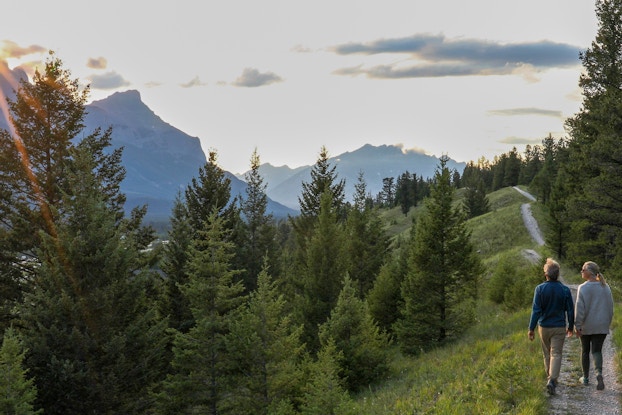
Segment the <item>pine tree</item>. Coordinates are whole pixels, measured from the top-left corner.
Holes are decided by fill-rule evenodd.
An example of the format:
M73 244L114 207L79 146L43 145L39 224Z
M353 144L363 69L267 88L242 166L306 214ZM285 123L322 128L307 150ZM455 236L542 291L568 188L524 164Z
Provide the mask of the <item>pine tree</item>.
M192 179L185 192L185 201L191 226L196 231L202 229L205 223L215 210L219 216L223 217L226 221L224 225L230 229L233 227L232 219L235 214L235 203L230 201L231 195L231 180L225 175L225 171L217 165L217 153L214 151L210 151L205 165L199 169L198 176Z
M481 272L482 266L470 241L470 234L466 227L460 208L452 206L454 190L451 184L450 172L446 165L448 157L442 157L436 172L431 196L425 205L425 211L417 220L414 239L409 261L409 270L402 284L401 291L404 302L401 319L397 322L395 328L401 348L408 353L415 353L443 343L446 339L457 336L474 318L473 305L477 295L477 279Z
M569 237L568 256L572 258L590 258L605 266L613 263L622 243L622 187L619 179L622 174L622 147L620 143L622 127L622 25L622 0L598 0L596 4L596 13L599 23L597 35L590 48L579 55L585 69L578 80L584 96L582 109L566 122L571 138L569 145L570 159L565 166L569 179L568 215L572 225Z
M23 365L26 350L24 350L17 334L11 327L5 331L0 354L0 392L0 413L4 414L25 415L33 415L42 413L42 410L34 410L34 405L37 391L32 378L28 379L27 372Z
M387 353L389 342L387 335L381 331L372 319L366 302L358 297L352 280L346 275L340 295L328 321L320 326L320 339L323 346L327 345L331 340L335 342L336 349L343 354L343 358L340 362L341 372L350 391L355 392L367 387L383 378L388 369L388 357Z
M402 301L401 292L401 286L407 272L407 245L399 239L396 247L393 251L392 256L381 268L372 288L366 297L369 307L372 316L382 330L387 332L392 333L394 323L399 319Z
M188 213L180 195L178 195L175 201L170 222L171 226L168 236L168 242L165 247L161 267L166 276L165 285L160 307L161 314L168 317L169 327L185 333L194 325L194 321L187 298L181 292L180 287L187 283L188 279L187 264L189 260L189 249L192 239L193 232L188 217Z
M237 270L232 269L230 264L234 247L227 235L230 231L225 228L224 221L214 209L190 247L190 261L188 265L188 282L180 288L188 300L196 325L186 333L176 332L173 349L174 355L172 363L173 373L168 376L157 396L158 404L158 413L165 414L194 413L207 413L212 414L233 413L228 390L233 389L232 374L236 363L227 352L226 336L230 333L232 321L244 301L242 283L233 281Z
M311 182L302 182L302 194L298 197L300 208L300 215L292 219L291 223L296 233L296 240L300 248L299 253L305 254L306 246L314 227L320 212L322 202L322 195L329 192L332 196L331 207L336 213L338 219L341 223L345 218L345 180L337 180L336 166L331 165L329 161L329 155L326 148L322 147L319 157L311 171Z
M63 62L51 52L43 72L35 71L32 84L25 80L21 82L14 101L9 101L10 117L14 131L0 130L0 216L4 222L0 229L0 290L3 294L4 319L0 324L8 325L11 317L8 310L21 300L23 291L27 291L40 261L36 255L41 244L40 230L48 234L54 234L54 212L63 210L59 205L62 201L62 192L66 190L66 173L72 150L77 144L88 147L96 157L95 173L104 185L105 203L117 212L117 219L121 218L125 197L117 191L125 173L120 163L121 149L109 151L111 128L103 132L99 129L83 138L85 106L90 90L80 88L78 80L71 79L71 72L63 68Z
M258 276L262 269L264 258L268 258L272 270L278 265L277 259L278 253L275 241L276 231L273 216L267 212L268 199L266 193L266 186L259 171L260 165L260 158L255 149L251 157L251 168L245 177L247 185L245 198L242 204L242 211L246 224L246 235L244 239L243 254L244 281L246 289L250 292L256 288ZM278 274L278 269L274 271Z
M485 190L484 180L480 178L475 182L471 182L467 184L467 187L463 201L463 209L468 220L486 213L490 210L490 205Z
M279 294L276 285L265 267L259 275L257 290L251 293L248 305L232 325L231 333L228 337L228 350L233 360L237 362L234 375L234 386L231 391L233 403L239 413L252 414L274 413L275 408L286 406L292 408L300 401L303 376L301 366L304 355L304 346L301 342L302 326L295 326L292 316L287 312L287 305L283 295Z
M336 303L341 287L342 277L348 268L344 257L344 249L345 243L343 227L337 220L337 214L334 210L332 202L333 198L330 192L325 192L322 196L322 204L319 214L318 220L306 250L306 260L301 276L302 292L301 305L298 309L302 314L305 330L303 339L311 351L317 351L319 346L317 330L319 325L326 321Z
M342 354L337 349L334 341L329 340L318 353L317 361L310 363L310 378L306 388L303 404L300 412L304 415L354 415L353 411L348 408L351 404L351 399L341 380L338 361L342 358Z
M38 389L38 404L48 414L84 413L101 414L115 412L138 413L147 411L151 403L148 398L148 388L160 380L165 368L164 354L166 337L164 324L155 319L154 304L146 295L152 288L153 275L137 268L139 261L138 246L123 222L117 222L117 212L106 204L104 185L94 172L95 158L84 146L72 149L72 164L64 171L67 191L61 192L63 212L55 212L54 235L43 235L39 257L41 261L36 278L37 289L28 294L20 310L24 341L29 350L27 362Z
M346 226L346 257L349 263L348 270L350 276L356 284L358 294L362 299L371 288L381 267L385 261L389 245L389 239L385 231L384 226L377 209L370 207L366 202L367 193L365 181L361 172L355 190L353 206L348 211Z

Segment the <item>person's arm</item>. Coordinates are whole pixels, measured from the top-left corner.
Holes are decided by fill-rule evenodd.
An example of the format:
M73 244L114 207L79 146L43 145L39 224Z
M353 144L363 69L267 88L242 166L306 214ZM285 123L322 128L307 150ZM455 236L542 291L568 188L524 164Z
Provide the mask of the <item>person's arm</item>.
M583 297L581 291L581 286L579 286L577 290L576 304L575 305L574 316L575 333L580 337L582 333L581 332L584 321L585 313L585 305Z
M535 337L534 331L542 311L542 310L538 288L537 286L534 291L534 296L532 306L532 311L528 329L528 336L529 340L533 340Z
M570 289L566 286L566 314L568 326L566 331L568 336L572 336L575 325L575 312L573 303L572 296Z

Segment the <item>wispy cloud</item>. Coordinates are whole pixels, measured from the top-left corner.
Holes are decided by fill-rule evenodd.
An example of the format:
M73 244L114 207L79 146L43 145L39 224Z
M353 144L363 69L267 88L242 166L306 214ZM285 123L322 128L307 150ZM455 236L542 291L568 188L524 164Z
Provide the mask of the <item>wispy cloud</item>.
M207 85L206 83L202 82L198 76L196 76L196 77L189 81L185 83L180 84L181 87L186 88L198 87Z
M47 49L39 45L32 45L24 47L20 46L15 42L8 40L3 40L0 49L0 59L17 58L21 58L28 55L36 53L42 53L47 51Z
M236 79L232 84L232 85L240 87L257 87L264 86L283 81L281 77L277 75L272 72L266 72L262 73L258 70L253 68L245 68L241 76Z
M538 145L542 143L542 138L528 138L520 137L511 136L498 140L498 142L503 144L518 145L516 146L523 145Z
M491 110L487 111L487 114L493 116L529 116L536 115L557 118L562 119L563 115L561 111L553 110L549 110L530 107L532 108L517 108L505 109Z
M340 75L365 75L371 78L389 79L404 78L517 74L528 77L530 72L562 67L572 67L580 64L579 55L581 49L576 46L548 41L505 44L477 39L449 39L442 35L417 34L409 37L379 40L367 43L350 43L333 46L328 50L339 55L363 55L394 54L407 55L407 60L389 64L367 67L363 65L339 69L334 72Z
M126 86L130 85L130 82L126 80L119 74L113 71L100 75L94 74L87 78L90 82L92 88L97 89L108 90Z
M102 57L97 57L99 58L89 58L87 62L87 67L94 69L105 69L107 66L107 62L106 58Z

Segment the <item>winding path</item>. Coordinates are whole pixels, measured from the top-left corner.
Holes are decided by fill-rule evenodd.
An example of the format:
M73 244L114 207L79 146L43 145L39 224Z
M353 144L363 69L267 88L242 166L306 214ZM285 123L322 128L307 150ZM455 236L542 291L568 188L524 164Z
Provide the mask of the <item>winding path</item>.
M566 340L563 352L563 363L556 395L550 398L549 415L585 414L614 415L621 415L620 402L622 394L622 387L618 381L618 369L616 363L615 348L611 341L611 335L608 335L603 346L603 374L606 386L604 391L597 391L594 381L588 386L582 385L578 380L581 375L580 362L581 347L579 339L575 337ZM540 246L544 246L544 239L535 219L531 212L530 202L520 206L525 225L535 242ZM536 200L532 195L518 188L513 187L531 201ZM567 284L575 297L577 288L577 284ZM539 254L532 250L526 250L526 254L531 257L535 255L539 258ZM591 378L596 378L592 373Z

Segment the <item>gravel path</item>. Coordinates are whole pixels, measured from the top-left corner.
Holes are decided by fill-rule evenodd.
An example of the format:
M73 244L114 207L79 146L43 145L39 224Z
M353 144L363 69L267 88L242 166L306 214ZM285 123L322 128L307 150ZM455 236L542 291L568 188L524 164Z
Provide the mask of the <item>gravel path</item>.
M581 344L577 337L567 338L564 346L562 367L556 395L550 397L549 415L563 415L586 414L613 415L622 414L620 407L622 392L622 387L618 381L618 368L616 364L615 349L611 341L611 335L608 335L603 346L603 374L605 385L605 390L601 391L596 390L595 373L590 373L591 385L585 386L578 381L582 374L580 364ZM524 222L535 242L540 246L544 245L544 240L536 222L531 213L530 203L521 205L521 210ZM535 201L535 197L514 186L514 188L530 200ZM529 258L539 254L532 250L525 250ZM571 288L574 297L576 293L577 285L566 284Z

